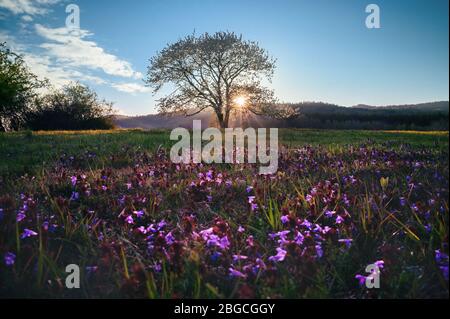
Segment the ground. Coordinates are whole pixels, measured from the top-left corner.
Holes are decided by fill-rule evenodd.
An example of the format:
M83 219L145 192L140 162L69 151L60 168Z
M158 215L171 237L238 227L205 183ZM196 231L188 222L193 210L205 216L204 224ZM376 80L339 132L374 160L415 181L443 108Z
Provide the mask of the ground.
M21 297L133 297L166 298L182 297L333 298L448 298L448 142L448 132L401 132L312 130L280 129L280 156L278 173L270 176L259 176L255 165L178 165L171 163L167 152L172 144L168 131L121 130L72 132L25 132L0 134L0 296ZM67 289L65 266L76 263L81 269L80 289ZM365 267L371 264L379 265L380 272L380 289L367 289Z

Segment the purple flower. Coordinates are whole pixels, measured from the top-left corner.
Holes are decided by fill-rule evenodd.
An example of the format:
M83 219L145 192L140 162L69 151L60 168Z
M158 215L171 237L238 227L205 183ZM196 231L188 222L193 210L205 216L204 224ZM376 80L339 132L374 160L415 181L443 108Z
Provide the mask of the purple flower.
M254 202L255 198L255 196L248 196L248 203L251 204Z
M144 215L144 211L142 210L138 210L140 211L133 211L133 215L134 214L139 218L143 217Z
M75 201L79 199L79 193L77 192L72 192L70 199L70 200Z
M352 243L353 239L339 239L338 242L345 243L346 247L349 248L350 248Z
M168 224L163 220L158 223L158 228L159 230L166 226Z
M130 215L125 218L126 223L130 224L134 224L134 221L132 216Z
M375 261L374 264L376 266L380 269L383 269L384 267L384 261L382 260L377 260L379 261Z
M325 215L327 218L331 218L335 213L336 215L336 211L330 211L328 209L325 213Z
M146 234L147 232L146 228L143 226L141 226L137 228L138 231L143 234Z
M173 244L175 242L175 238L172 233L173 232L169 232L165 237L166 243L169 245Z
M364 286L366 281L366 278L368 278L362 275L358 274L355 277L355 279L357 279L359 283L360 286Z
M237 231L240 233L243 233L245 230L245 228L241 226L239 226Z
M251 186L247 186L246 188L246 192L249 193L253 190L253 187Z
M304 236L299 232L298 231L295 237L295 243L300 246L302 245L304 240Z
M23 211L19 211L17 214L16 219L17 222L19 222L26 218L26 216Z
M221 238L218 244L218 246L223 250L227 250L230 245L230 243L227 236L225 236Z
M323 256L323 249L321 245L322 244L318 244L314 247L316 248L317 257L320 258Z
M342 216L338 215L336 218L336 224L342 224L340 223L344 222L344 218Z
M289 222L289 217L288 215L285 215L281 216L281 221L284 225L285 224Z
M239 271L234 269L231 267L230 266L229 271L230 276L240 278L246 279L247 277L246 275Z
M218 258L223 254L217 251L215 251L211 256L211 261L215 262L216 260L217 262Z
M71 182L73 186L75 186L77 182L77 176L71 176Z
M29 229L24 229L24 231L21 236L22 239L38 235L38 233L33 231Z
M269 259L271 261L280 262L284 260L286 256L287 253L288 252L280 247L278 247L277 249L276 247L277 253L277 254L273 256L270 256Z
M443 253L442 253L440 249L436 250L435 251L435 257L436 263L440 264L444 262L446 262L448 263L449 258L447 254Z
M235 262L240 260L244 260L248 259L248 257L244 255L240 255L236 254L237 255L233 255L233 261Z
M14 253L8 252L6 253L5 253L4 257L4 261L7 266L11 266L15 263L16 255Z

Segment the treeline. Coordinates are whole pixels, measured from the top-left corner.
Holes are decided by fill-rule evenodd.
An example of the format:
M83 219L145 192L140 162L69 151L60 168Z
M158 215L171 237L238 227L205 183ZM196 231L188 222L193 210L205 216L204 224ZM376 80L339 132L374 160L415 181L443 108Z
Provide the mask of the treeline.
M262 120L259 116L258 118L250 117L247 124L249 126L255 125L277 127L315 128L320 129L358 129L381 130L449 130L449 102L447 101L410 105L405 105L381 107L373 107L369 106L359 107L344 107L332 104L317 102L307 102L290 104L288 105L294 112L295 116L282 120L274 120L266 117ZM286 107L285 103L282 107Z
M94 129L109 129L114 127L112 115L112 103L100 99L94 91L89 88L78 83L71 83L59 89L52 88L47 80L41 80L29 70L22 57L9 50L4 43L0 43L0 131L7 131L24 129L39 130L71 130Z

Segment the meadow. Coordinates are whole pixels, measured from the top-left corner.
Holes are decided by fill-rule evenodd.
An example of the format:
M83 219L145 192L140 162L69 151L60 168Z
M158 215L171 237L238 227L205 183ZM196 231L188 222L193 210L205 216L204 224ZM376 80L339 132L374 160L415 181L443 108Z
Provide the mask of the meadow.
M281 129L279 169L275 175L257 175L257 165L203 164L172 164L168 154L171 144L168 130L57 131L0 133L0 297L74 298L426 298L448 298L449 166L449 132L317 130L299 129ZM364 286L367 265L376 263L380 269L380 289L368 289ZM67 289L65 266L76 263L81 269L80 289Z

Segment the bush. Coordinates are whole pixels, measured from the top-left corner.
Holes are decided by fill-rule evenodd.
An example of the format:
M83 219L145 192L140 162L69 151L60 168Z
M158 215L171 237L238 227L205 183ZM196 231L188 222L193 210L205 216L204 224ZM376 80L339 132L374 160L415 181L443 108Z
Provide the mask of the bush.
M112 116L112 103L99 99L96 93L88 87L77 83L72 83L65 86L60 90L56 90L42 97L38 102L35 109L28 116L28 128L35 130L74 130L97 129L109 129L114 128Z

